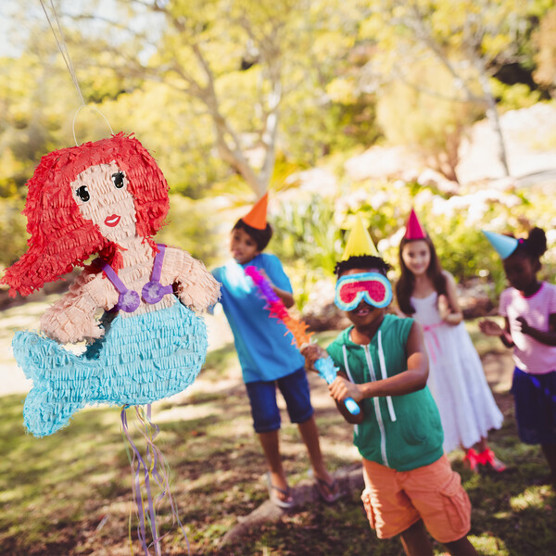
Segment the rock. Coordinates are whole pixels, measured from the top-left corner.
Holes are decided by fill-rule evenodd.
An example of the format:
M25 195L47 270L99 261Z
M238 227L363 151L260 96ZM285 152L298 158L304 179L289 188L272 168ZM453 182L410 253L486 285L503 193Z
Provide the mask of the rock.
M372 178L401 177L408 167L413 167L422 168L422 163L418 155L401 146L391 147L374 146L369 149L360 155L351 158L346 162L345 167L346 172L349 178L355 181Z
M268 521L278 521L287 513L293 513L310 503L323 503L315 489L313 481L309 480L304 480L291 489L296 505L290 510L283 510L274 505L270 500L267 500L247 516L243 517L238 517L238 524L228 531L221 540L221 546L228 544L236 540L252 528ZM351 495L353 491L364 489L364 483L361 465L358 463L351 466L346 467L336 471L333 475L339 485L341 496L347 496Z

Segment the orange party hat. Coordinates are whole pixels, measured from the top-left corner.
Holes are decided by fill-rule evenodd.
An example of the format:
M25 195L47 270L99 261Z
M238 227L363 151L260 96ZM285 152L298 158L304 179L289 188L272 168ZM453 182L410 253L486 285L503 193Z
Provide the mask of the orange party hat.
M255 229L264 230L267 225L267 215L268 195L268 191L257 201L248 214L242 217L243 222L248 225Z

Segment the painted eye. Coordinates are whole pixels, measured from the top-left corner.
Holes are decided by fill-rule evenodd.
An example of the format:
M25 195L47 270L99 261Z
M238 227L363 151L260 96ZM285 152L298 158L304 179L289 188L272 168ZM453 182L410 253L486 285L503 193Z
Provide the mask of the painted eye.
M88 191L88 189L86 185L81 185L76 191L77 196L84 202L86 202L90 200L90 195Z
M124 186L124 182L125 174L123 171L119 171L119 172L112 174L112 180L116 188L121 188Z

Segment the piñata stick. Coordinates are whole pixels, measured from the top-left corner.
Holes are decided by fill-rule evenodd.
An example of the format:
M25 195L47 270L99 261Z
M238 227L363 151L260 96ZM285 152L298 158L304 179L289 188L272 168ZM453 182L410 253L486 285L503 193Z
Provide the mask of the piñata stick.
M255 266L246 266L245 272L253 281L258 288L268 304L267 308L270 312L270 316L277 318L283 323L292 335L294 340L297 344L298 348L311 342L311 337L312 333L307 332L307 324L295 318L290 315L281 299L277 296L269 282L259 271ZM334 366L333 360L329 357L317 359L314 365L320 377L330 384L334 381L337 375L338 368ZM351 398L346 398L344 401L345 406L352 415L357 415L360 411L358 404Z

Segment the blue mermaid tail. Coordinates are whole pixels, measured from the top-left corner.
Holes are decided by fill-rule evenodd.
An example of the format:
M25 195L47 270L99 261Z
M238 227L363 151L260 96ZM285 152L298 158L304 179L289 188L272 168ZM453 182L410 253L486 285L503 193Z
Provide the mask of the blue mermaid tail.
M106 403L116 405L136 405L147 404L183 391L194 381L205 361L207 346L206 326L202 318L177 301L172 307L127 317L115 316L112 321L105 320L105 335L88 346L83 354L75 355L53 340L32 332L17 332L12 343L14 356L27 377L33 380L33 387L26 398L23 412L25 426L35 436L40 437L52 434L67 424L74 413L87 405Z

